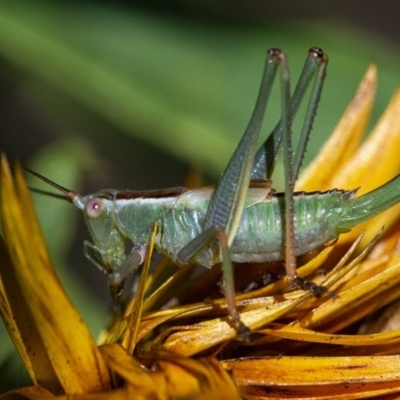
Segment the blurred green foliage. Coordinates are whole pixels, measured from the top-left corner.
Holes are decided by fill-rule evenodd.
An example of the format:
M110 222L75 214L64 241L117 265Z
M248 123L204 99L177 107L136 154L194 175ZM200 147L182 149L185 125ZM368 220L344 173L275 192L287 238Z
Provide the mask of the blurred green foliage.
M355 90L369 62L374 61L378 64L379 86L374 118L381 113L399 81L398 68L400 61L398 49L367 34L332 24L317 24L302 20L279 20L265 17L265 24L230 23L168 13L158 14L144 9L103 2L81 2L21 1L2 0L0 4L0 72L24 93L28 93L29 107L39 112L46 130L53 133L28 139L29 129L18 131L2 128L0 149L7 152L11 158L22 154L32 168L66 187L81 190L84 176L94 177L102 189L106 183L136 189L143 185L149 188L153 185L169 186L155 179L175 159L199 168L215 178L221 173L247 123L257 94L266 48L279 46L288 54L294 81L298 75L310 46L319 46L331 56L328 76L314 128L307 159L312 157L335 125ZM75 281L66 260L68 250L74 238L78 214L70 205L42 197L37 199L37 206L51 253L69 293L96 334L105 322L108 310L98 306L91 292ZM267 116L266 131L272 128L279 118L279 93L276 85ZM6 333L0 332L0 362L10 355L10 345L5 339ZM153 147L172 155L161 163L162 153L151 151ZM91 268L81 255L79 268ZM175 185L182 184L182 176L171 178ZM17 112L17 118L23 120L26 116ZM101 290L106 291L105 281Z

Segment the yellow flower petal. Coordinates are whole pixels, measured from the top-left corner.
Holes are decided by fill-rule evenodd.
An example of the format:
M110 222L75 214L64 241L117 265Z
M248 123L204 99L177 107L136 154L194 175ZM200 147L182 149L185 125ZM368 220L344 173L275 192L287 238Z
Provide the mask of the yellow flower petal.
M263 329L262 333L277 337L301 341L306 341L314 343L325 343L331 345L368 346L380 344L389 342L392 343L400 342L400 329L393 330L389 332L365 335L351 335L331 334L313 331L296 326L285 325L282 329Z
M374 189L379 186L384 184L398 174L400 170L400 158L397 151L400 147L400 88L395 94L377 124L373 131L348 164L338 171L332 181L333 187L342 187L347 189L360 188L357 194L359 196ZM376 232L384 226L388 228L400 217L400 204L399 204L380 214L366 223L352 230L349 234L343 235L340 239L340 243L350 242L364 229L366 229L366 235L364 239L364 244L367 243Z
M88 329L64 292L51 264L35 214L28 187L27 188L21 168L16 167L16 182L14 183L6 161L3 156L1 172L1 214L6 242L8 246L20 292L28 307L25 309L40 337L59 382L66 393L84 393L102 390L109 387L110 383L108 370ZM26 327L20 326L21 335L30 333L25 331ZM27 355L32 359L35 355L31 353ZM8 298L11 303L17 299Z
M154 353L143 355L142 363L150 362L151 370L144 369L141 364L130 356L118 345L114 344L101 347L101 350L112 370L125 379L132 394L138 398L165 399L213 398L239 399L238 391L232 379L215 358L190 359L166 352Z
M311 399L345 399L368 398L382 394L395 393L399 391L400 381L398 373L400 366L400 356L364 357L266 357L255 359L222 361L222 365L227 369L232 371L236 379L246 396L255 396L262 398L277 399L282 398Z
M332 181L332 176L341 166L346 164L351 158L357 149L369 119L375 95L376 87L376 69L375 65L370 65L361 82L355 96L349 105L334 131L317 155L301 175L296 185L296 190L313 191L321 191L328 190L335 187ZM349 188L347 186L339 188Z
M344 167L333 169L333 177L330 183L333 187L348 189L355 189L359 187L358 195L368 192L385 183L396 175L400 169L400 159L398 151L400 143L400 88L394 95L374 129L363 144L358 150L356 154Z
M41 384L54 392L58 392L61 388L56 374L54 370L39 332L32 317L27 303L19 285L7 247L2 238L0 236L0 309L2 317L8 332L34 384Z

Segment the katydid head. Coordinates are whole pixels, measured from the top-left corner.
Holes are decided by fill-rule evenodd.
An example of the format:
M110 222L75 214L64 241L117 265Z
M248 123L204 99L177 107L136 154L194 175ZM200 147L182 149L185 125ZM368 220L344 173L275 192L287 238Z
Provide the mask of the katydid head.
M90 260L96 264L101 264L102 269L111 274L119 264L120 265L126 258L125 251L125 243L126 239L122 234L115 222L115 199L116 190L108 190L85 196L82 199L84 205L83 212L85 220L91 234L94 244L93 250L101 257L101 263L96 263L91 256L87 255Z
M58 184L43 176L25 167L25 171L35 176L53 187L64 194L56 194L38 189L31 188L32 191L69 201L82 211L93 240L93 244L86 244L85 247L85 254L98 268L107 273L112 273L117 265L123 262L126 257L125 252L125 239L115 225L114 220L114 198L117 191L113 190L101 191L94 194L83 196ZM86 251L89 247L94 252L94 256Z

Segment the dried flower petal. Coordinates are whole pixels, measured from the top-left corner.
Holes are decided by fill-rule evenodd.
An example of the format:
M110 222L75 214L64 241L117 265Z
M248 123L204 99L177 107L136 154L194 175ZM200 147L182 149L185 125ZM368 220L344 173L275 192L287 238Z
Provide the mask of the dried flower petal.
M3 224L5 237L20 293L27 305L24 309L25 317L32 321L32 326L35 331L35 337L39 337L41 341L29 342L33 349L27 353L30 363L34 362L36 351L41 353L45 351L57 378L56 382L48 382L48 372L44 382L38 380L39 376L35 373L32 377L36 383L53 387L58 383L66 393L84 393L98 391L109 387L109 376L107 368L88 329L64 292L51 264L35 214L28 187L26 185L21 168L16 167L16 181L14 185L5 157L2 157L1 180L1 216ZM21 336L30 335L30 326L20 325L21 317L15 321ZM12 309L19 300L13 297L7 297ZM44 362L43 366L47 371L51 370Z

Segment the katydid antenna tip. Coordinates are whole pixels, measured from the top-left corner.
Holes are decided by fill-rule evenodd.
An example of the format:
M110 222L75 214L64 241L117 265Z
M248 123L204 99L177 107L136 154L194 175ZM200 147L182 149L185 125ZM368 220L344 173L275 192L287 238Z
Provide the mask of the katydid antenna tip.
M26 167L22 166L23 170L28 173L36 177L58 190L62 192L66 196L59 196L50 192L45 191L37 189L33 189L35 192L48 195L59 198L64 199L74 204L78 209L84 209L85 206L81 196L77 193L62 186L54 182L40 174Z

